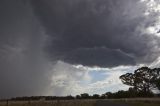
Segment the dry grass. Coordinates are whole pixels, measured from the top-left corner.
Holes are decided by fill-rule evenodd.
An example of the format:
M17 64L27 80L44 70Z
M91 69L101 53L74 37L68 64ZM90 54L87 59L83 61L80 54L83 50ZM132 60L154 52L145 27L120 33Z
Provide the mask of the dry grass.
M6 101L2 102L0 102L0 106L89 106L95 106L96 105L96 101L99 101L97 100L58 100L60 101L55 100L53 101L29 101L31 102L27 101L10 101L9 100L8 105L7 104L7 102ZM117 103L124 104L128 104L128 106L160 106L160 98L135 98L131 99L107 99L103 101L105 101Z
M160 106L160 103L158 102L132 102L130 103L126 103L130 106Z
M160 98L134 98L130 99L119 99L115 100L115 99L110 100L110 101L120 103L124 103L129 105L127 106L160 106Z
M95 106L96 101L94 100L61 100L59 101L29 101L31 102L27 101L9 101L8 106ZM7 102L0 102L0 106L7 106Z

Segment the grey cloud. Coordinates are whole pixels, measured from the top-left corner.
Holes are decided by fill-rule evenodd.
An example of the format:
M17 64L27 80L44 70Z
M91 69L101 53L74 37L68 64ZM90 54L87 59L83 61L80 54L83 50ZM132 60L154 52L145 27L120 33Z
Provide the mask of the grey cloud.
M119 50L113 50L105 48L99 48L101 47L96 48L83 48L75 49L75 50L65 54L64 56L65 57L61 59L69 63L76 64L82 64L82 63L87 66L98 66L103 67L107 66L108 67L117 66L121 64L126 65L134 65L135 63L135 61L134 61L132 56L130 56L127 54L126 54Z
M154 38L137 31L138 27L141 28L142 23L146 28L150 21L146 18L143 14L146 8L142 2L140 5L139 0L124 0L120 1L116 0L70 0L69 1L63 0L53 0L55 1L47 0L48 1L39 0L37 1L35 0L31 2L34 9L35 13L41 22L44 26L51 40L48 46L49 55L52 60L62 60L74 64L79 64L86 65L90 66L97 65L104 67L113 67L119 65L132 65L140 63L149 63L153 61L157 56L152 48L156 45L151 42L160 39L154 36ZM123 54L121 52L113 51L118 49L125 53ZM106 50L101 50L102 46L108 49ZM132 57L125 55L124 54L131 54ZM90 48L87 50L84 48ZM96 46L97 50L94 49Z

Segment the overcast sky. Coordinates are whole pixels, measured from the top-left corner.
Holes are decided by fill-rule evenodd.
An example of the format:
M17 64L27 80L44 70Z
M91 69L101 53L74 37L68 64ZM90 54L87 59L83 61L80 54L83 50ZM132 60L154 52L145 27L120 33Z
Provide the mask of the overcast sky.
M74 95L86 92L90 94L100 93L101 94L109 91L114 92L120 90L124 90L128 89L128 86L123 85L119 79L119 76L127 72L132 72L136 69L142 66L156 67L160 67L160 1L158 0L0 0L0 97L30 96L33 95L54 95L58 96L67 95Z

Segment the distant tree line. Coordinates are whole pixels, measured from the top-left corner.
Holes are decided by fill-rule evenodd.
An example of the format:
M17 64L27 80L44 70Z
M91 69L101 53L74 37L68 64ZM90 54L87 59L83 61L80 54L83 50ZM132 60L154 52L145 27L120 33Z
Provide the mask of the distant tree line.
M104 97L97 94L92 95L92 96L87 93L85 93L78 95L74 96L68 95L70 96L37 96L23 97L18 97L12 98L9 100L14 101L30 101L30 100L34 101L35 99L35 101L40 100L66 100L81 99L103 99Z
M117 92L111 93L113 92L106 92L106 93L101 95L97 94L89 95L88 93L84 93L79 95L73 96L69 95L71 96L65 96L61 97L55 96L39 96L23 97L18 97L10 99L12 101L32 101L36 100L34 101L41 100L67 100L82 99L114 99L125 98L129 98L144 97L160 97L160 95L158 94L154 94L151 92L147 93L147 94L144 92L138 92L133 89L134 88L129 88L129 90L125 91L121 90Z
M18 97L12 98L9 100L16 101L28 101L33 100L31 101L38 100L69 100L74 99L76 98L70 95L68 96L37 96L23 97Z
M84 93L79 95L74 96L68 95L70 96L64 96L60 97L56 96L40 96L22 97L18 97L10 99L11 100L29 101L30 100L44 100L42 99L49 100L64 100L81 99L111 99L126 98L143 97L150 97L159 96L160 98L160 94L155 94L154 95L153 90L156 90L160 92L160 68L157 68L151 69L147 67L142 67L138 69L133 73L127 73L118 77L121 79L122 83L130 86L130 88L126 91L121 90L117 92L113 93L109 92L106 93L101 95L97 94L89 95L88 93Z

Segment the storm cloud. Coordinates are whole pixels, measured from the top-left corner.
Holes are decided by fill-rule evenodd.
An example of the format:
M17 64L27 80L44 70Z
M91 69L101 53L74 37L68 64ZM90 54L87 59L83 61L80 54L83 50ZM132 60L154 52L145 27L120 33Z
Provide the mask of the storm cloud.
M50 37L51 41L47 48L49 52L50 58L54 60L61 60L73 64L81 64L87 66L91 66L112 67L122 65L134 65L138 63L146 63L154 61L157 56L157 51L154 50L155 42L153 45L153 41L157 42L158 37L149 36L138 30L143 30L144 26L146 28L156 20L147 19L145 15L145 5L138 0L124 0L120 1L116 0L70 0L69 1L63 0L60 1L56 0L46 0L48 1L38 0L32 1L32 5L36 14L38 18L44 26L47 33Z
M118 69L114 67L128 67L129 70L132 66L137 68L141 64L159 66L160 38L159 28L160 22L159 14L160 12L159 0L0 0L0 86L0 97L24 96L33 95L64 95L71 94L73 89L74 94L87 91L91 91L99 88L93 88L100 84L107 86L106 81L113 79L114 74L109 74L110 76L100 83L91 84L85 91L79 82L83 82L92 80L88 70L84 67L91 67L107 68L107 72L110 69L119 75L125 72L121 72L124 68L117 72L111 69ZM81 65L84 69L76 68ZM75 84L75 88L70 88Z

